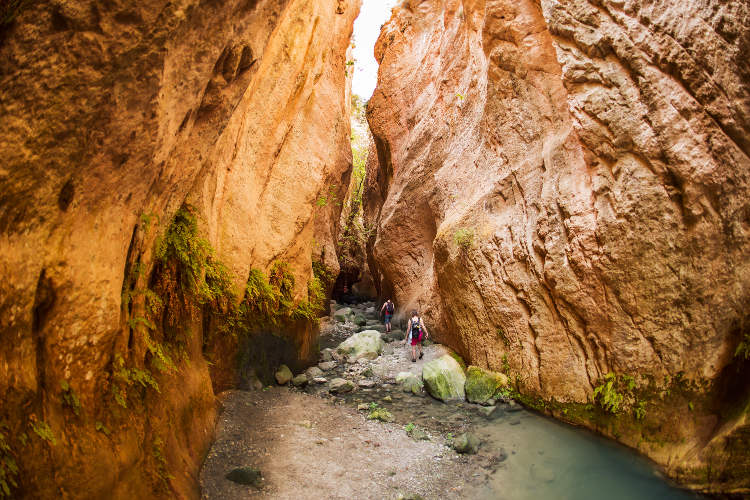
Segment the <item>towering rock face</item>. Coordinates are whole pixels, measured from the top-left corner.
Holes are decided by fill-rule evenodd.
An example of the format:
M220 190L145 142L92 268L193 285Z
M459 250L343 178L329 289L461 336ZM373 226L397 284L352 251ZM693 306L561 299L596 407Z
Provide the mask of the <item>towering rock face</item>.
M209 331L215 321L204 314L205 301L165 315L166 301L152 294L154 288L170 291L159 279L175 269L155 250L170 227L211 263L223 262L240 299L252 267L267 271L275 261L285 261L295 284L289 292L296 301L305 299L313 258L337 272L334 241L340 207L315 205L320 196L331 193L343 198L350 170L346 53L359 0L272 0L104 2L78 0L43 2L7 2L0 13L0 233L0 395L0 462L7 481L19 483L14 494L48 498L196 498L196 471L212 433L215 407L209 369L203 354L213 352ZM311 351L313 330L303 325L295 330L294 343L300 357ZM155 371L169 337L179 334L182 340L170 356L175 368ZM164 324L151 322L143 311L159 307ZM197 218L198 234L178 233ZM231 348L224 359L213 359L213 363L232 365ZM176 227L172 218L182 206L183 223ZM20 466L18 475L8 468L6 457ZM180 256L190 265L193 255Z
M750 291L750 71L746 58L750 50L749 9L746 2L693 1L413 0L396 9L381 33L375 53L381 63L378 87L367 109L377 148L377 161L370 162L366 202L368 219L378 225L378 233L369 246L370 263L382 293L393 293L401 309L420 308L436 336L478 364L510 373L527 401L560 417L589 425L647 453L683 482L697 488L741 491L750 488L747 448L749 396L747 352Z

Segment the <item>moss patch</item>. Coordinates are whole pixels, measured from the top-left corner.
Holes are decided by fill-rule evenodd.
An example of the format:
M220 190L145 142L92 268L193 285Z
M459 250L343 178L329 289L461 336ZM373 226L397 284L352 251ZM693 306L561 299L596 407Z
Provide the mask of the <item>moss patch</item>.
M469 366L466 373L465 391L467 401L475 403L484 403L498 395L501 389L508 386L508 380L506 376L474 366Z

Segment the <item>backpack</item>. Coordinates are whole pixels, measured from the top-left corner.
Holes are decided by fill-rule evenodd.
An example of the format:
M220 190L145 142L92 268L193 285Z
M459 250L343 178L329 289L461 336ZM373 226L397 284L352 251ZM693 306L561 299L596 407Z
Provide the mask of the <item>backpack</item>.
M423 331L421 327L421 320L418 316L415 323L414 318L411 319L412 322L411 327L411 337L412 339L416 338L419 341L421 341L423 337Z
M386 312L389 314L393 314L394 310L394 306L393 303L387 303L386 306Z

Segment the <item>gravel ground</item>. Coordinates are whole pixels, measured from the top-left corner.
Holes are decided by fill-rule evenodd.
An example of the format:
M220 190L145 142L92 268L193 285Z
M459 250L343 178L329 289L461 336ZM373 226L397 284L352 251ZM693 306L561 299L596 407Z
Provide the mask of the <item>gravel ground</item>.
M326 498L335 499L394 499L402 495L418 494L425 498L458 498L472 475L469 462L446 447L439 437L434 441L412 441L399 425L366 420L364 415L351 408L283 387L275 387L260 391L228 391L219 396L224 407L216 429L217 438L208 455L201 472L202 499L273 498L278 499ZM260 470L264 477L264 485L261 489L232 483L224 477L232 468L250 466Z

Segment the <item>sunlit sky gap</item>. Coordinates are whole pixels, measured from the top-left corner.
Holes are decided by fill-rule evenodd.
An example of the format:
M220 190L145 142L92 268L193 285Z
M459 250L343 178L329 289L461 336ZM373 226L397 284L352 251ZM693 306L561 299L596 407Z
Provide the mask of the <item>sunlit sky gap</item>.
M381 26L390 18L391 10L398 2L398 0L363 0L360 13L354 24L354 33L353 38L355 45L353 56L356 62L352 85L352 92L365 100L369 100L376 86L378 65L374 57L374 45L379 35Z

